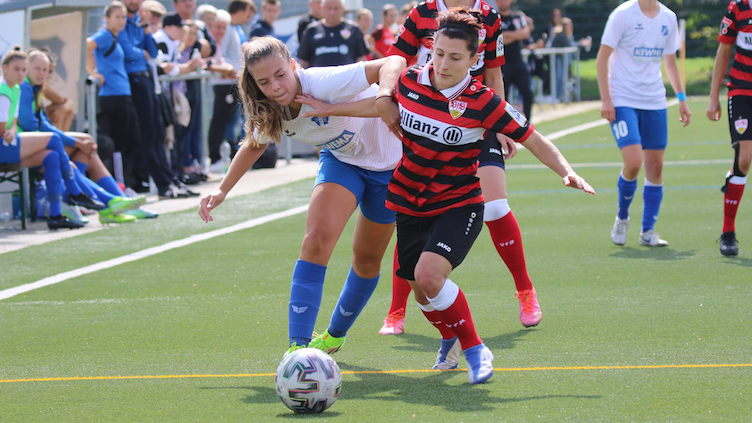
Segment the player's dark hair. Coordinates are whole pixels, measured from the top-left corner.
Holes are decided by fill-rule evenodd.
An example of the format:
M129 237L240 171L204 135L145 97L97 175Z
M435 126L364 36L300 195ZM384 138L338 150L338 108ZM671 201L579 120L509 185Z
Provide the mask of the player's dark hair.
M473 54L477 53L479 37L478 32L483 28L481 22L481 12L477 10L470 10L460 7L455 7L446 11L440 12L437 18L438 22L438 29L435 34L434 38L438 38L439 34L445 36L451 39L458 39L465 40L469 51Z
M13 60L27 60L27 54L22 51L20 45L14 45L14 47L5 54L2 59L2 65L5 66L9 65Z
M239 92L247 120L244 126L246 136L242 143L250 142L252 147L258 146L260 139L268 138L279 144L282 130L281 120L282 116L282 109L278 103L266 97L259 87L250 71L252 67L262 59L276 55L288 63L292 63L292 57L285 44L276 38L269 36L255 37L242 45L243 61L243 69L239 81Z
M242 11L246 11L250 7L255 14L256 8L254 3L250 0L231 0L228 5L228 9L227 10L230 16Z

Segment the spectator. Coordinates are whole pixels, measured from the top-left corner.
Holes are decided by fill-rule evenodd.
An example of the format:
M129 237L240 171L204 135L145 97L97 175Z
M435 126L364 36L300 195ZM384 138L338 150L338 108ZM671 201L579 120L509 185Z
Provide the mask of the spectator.
M561 25L554 27L551 35L548 40L547 46L554 48L574 47L573 46L585 48L589 51L592 42L589 37L583 38L578 41L574 41L573 30L573 24L570 18L565 17L561 19ZM565 71L565 67L570 66L576 57L574 53L565 54L557 54L555 58L556 74L556 98L560 101L569 101L564 95L564 87L568 82L564 75L569 73ZM565 56L569 59L565 62Z
M382 9L382 21L371 34L374 41L375 50L374 54L377 59L388 55L388 50L394 42L395 38L391 28L397 21L397 10L395 5L391 4L385 4Z
M375 41L370 33L371 28L373 25L373 15L371 11L365 8L359 10L356 15L356 22L364 35L364 41L368 48L369 52L366 56L366 60L374 60L375 56Z
M196 0L173 0L173 5L176 14L180 17L182 21L190 21L194 20L194 14L196 11ZM203 56L209 56L211 53L211 46L210 42L202 37L199 37L202 47L201 51Z
M198 27L198 31L197 36L198 40L204 39L208 41L209 49L207 50L204 43L201 50L203 57L213 56L216 52L216 40L210 30L216 18L217 9L213 6L208 4L200 5L196 10L196 18L195 23Z
M543 36L545 43L552 39L556 32L560 32L561 30L563 14L560 8L554 8L551 12L551 14L547 29Z
M298 42L300 43L303 38L303 34L308 25L321 19L322 17L322 0L309 0L309 12L301 17L298 23L298 31L297 29Z
M521 50L524 46L523 41L529 40L531 29L523 13L511 10L512 0L496 0L497 9L501 17L501 24L504 43L504 54L506 62L502 67L505 91L505 98L509 98L509 89L512 84L516 87L523 99L523 110L527 119L531 121L531 114L533 95L530 85L530 75L521 55Z
M300 65L304 68L313 67L337 66L366 60L366 56L369 52L368 47L365 43L363 34L357 24L344 18L345 9L344 0L323 0L323 19L308 26L303 35L298 55L300 60Z
M398 27L397 31L404 24L413 8L418 5L417 1L413 1L403 5L400 9L399 14L398 20L397 21Z
M271 36L276 37L273 27L273 23L277 20L281 12L281 2L278 0L265 0L262 2L261 17L252 28L250 32L250 38L265 36Z
M219 162L220 158L219 150L228 126L232 124L235 116L238 101L237 92L237 80L227 78L214 85L215 100L213 107L213 113L208 134L209 142L209 156L213 167L209 169L214 172L221 171ZM219 50L224 61L232 66L236 71L241 63L241 47L248 39L241 26L248 23L252 17L256 9L251 0L231 0L228 6L230 21L224 36L219 44ZM230 140L233 151L237 150L237 140Z
M147 23L152 34L155 34L161 27L161 21L163 16L167 13L166 9L162 4L155 0L144 0L138 11L139 16L142 23Z
M211 28L212 34L218 39L217 51L207 64L207 69L213 72L221 74L224 78L235 79L237 78L237 73L235 67L225 61L222 52L221 43L226 34L231 21L231 17L227 11L222 10L218 10L213 26Z

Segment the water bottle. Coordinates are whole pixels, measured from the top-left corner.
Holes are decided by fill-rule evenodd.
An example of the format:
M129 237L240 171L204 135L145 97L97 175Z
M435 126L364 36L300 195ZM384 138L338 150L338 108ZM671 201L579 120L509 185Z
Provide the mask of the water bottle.
M191 60L198 59L199 59L202 57L200 51L196 48L194 48L191 55ZM201 69L200 65L199 67L195 68L195 71L200 71Z
M220 161L222 165L223 175L226 174L228 169L230 165L231 159L230 157L231 153L231 147L228 141L223 141L220 146L220 157L221 157Z

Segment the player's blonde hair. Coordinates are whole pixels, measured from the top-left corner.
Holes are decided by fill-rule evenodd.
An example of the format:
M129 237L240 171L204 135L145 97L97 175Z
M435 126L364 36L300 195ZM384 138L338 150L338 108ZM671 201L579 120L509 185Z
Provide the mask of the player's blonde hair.
M292 63L292 56L282 41L270 36L255 37L242 45L243 61L243 69L238 83L240 96L247 119L244 125L246 135L242 143L250 142L250 146L259 146L259 139L269 139L279 144L282 130L282 109L280 105L267 97L260 89L250 71L251 67L263 59L272 56L277 55L288 63Z

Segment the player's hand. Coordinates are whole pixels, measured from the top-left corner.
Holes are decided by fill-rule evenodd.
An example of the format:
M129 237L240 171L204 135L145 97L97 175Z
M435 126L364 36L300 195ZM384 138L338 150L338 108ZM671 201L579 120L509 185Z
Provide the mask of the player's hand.
M516 154L518 150L517 147L516 142L507 136L500 133L496 134L497 139L500 143L502 148L502 152L506 160L513 158Z
M297 95L294 101L311 106L313 110L305 112L300 115L302 118L317 117L329 117L333 115L333 108L331 104L317 99L307 94Z
M615 107L610 99L605 99L607 100L602 100L601 114L602 118L606 119L611 125L615 120Z
M100 87L104 84L105 80L105 79L102 74L98 73L96 73L90 76L97 81L98 79L98 86L100 86Z
M716 97L715 99L711 98L708 105L706 112L708 119L712 121L717 121L721 119L722 113L719 100Z
M589 184L581 177L575 173L570 173L563 178L563 184L566 186L578 189L582 189L584 192L595 195L595 191L590 184Z
M198 213L202 219L206 223L213 221L213 217L210 214L211 211L218 206L224 201L226 194L218 189L216 189L208 195L202 198L200 202L199 209Z
M16 133L16 129L7 129L3 134L3 138L7 143L11 143L15 137Z
M76 146L78 149L80 151L88 157L90 157L96 149L96 144L92 141L87 139L85 140L81 140L76 142Z
M681 101L679 107L680 115L680 119L679 119L684 125L682 126L687 127L690 123L691 112L688 105L686 101Z
M382 120L386 125L390 132L399 138L403 136L400 124L399 106L390 98L386 97L380 97L376 102L376 107Z

